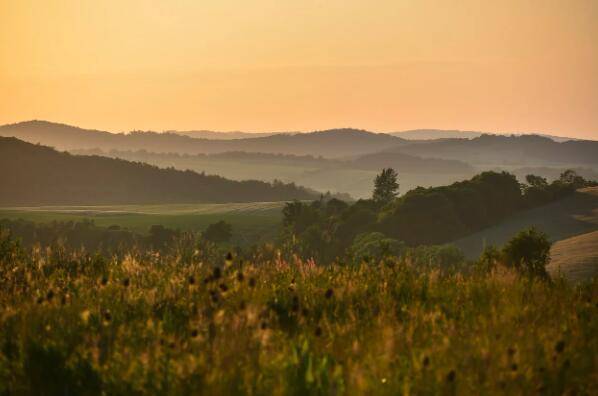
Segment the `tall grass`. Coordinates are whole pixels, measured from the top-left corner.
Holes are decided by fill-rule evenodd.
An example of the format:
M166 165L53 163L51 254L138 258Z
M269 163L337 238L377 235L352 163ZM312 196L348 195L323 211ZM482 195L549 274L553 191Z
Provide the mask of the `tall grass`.
M408 260L393 260L377 265L319 267L316 263L263 258L243 262L233 257L200 262L201 252L174 253L166 257L151 253L133 254L120 261L55 248L25 252L4 240L0 257L0 394L258 394L555 394L570 392L587 395L598 389L598 281L575 287L560 279L550 282L522 278L500 267L492 272L450 273L418 267Z

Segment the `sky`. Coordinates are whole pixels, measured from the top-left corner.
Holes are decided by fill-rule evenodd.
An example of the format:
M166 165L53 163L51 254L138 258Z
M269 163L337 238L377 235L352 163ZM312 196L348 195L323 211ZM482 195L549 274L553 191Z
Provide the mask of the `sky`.
M490 132L539 132L598 140L598 0L374 0L234 0L0 0L0 124L39 119L110 131L192 129L260 131L307 131L341 127L352 127L384 132L423 128L478 130Z

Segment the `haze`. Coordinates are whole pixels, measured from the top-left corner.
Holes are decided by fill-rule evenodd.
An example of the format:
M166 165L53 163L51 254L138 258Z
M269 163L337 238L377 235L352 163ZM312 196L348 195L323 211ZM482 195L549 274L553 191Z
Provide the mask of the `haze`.
M591 0L547 1L376 1L277 1L173 0L148 6L146 1L0 1L0 124L31 119L43 119L114 131L138 129L200 129L256 131L311 130L348 126L380 131L426 128L460 129L505 132L541 132L598 140L598 57L596 49L598 2Z

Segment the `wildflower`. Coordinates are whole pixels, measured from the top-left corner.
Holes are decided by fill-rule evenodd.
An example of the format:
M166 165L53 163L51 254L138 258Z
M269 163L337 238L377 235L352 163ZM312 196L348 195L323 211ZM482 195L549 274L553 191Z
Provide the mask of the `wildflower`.
M293 296L293 298L291 306L291 311L296 313L297 312L299 311L299 300L297 296Z
M319 326L317 326L315 330L314 334L316 337L320 337L322 334L322 328Z
M447 375L446 377L446 381L450 383L452 383L455 379L456 378L456 374L455 370L451 370Z
M86 309L80 313L80 317L82 321L86 324L87 324L89 319L90 313L90 311Z
M430 362L430 360L428 356L425 356L423 359L422 364L424 368L428 367Z
M563 352L565 348L565 344L564 340L560 340L556 343L555 347L555 351L560 354L561 353Z
M112 318L112 316L110 312L108 311L107 310L104 314L104 319L106 322L110 322Z
M332 298L334 294L334 293L333 289L329 288L325 293L325 298L328 299Z

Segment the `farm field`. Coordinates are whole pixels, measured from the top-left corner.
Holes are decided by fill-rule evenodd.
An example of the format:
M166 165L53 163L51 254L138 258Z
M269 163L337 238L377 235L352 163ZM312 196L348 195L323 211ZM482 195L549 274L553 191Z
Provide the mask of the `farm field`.
M168 228L184 230L201 231L210 224L223 220L231 224L233 228L233 243L240 244L252 243L275 235L280 225L282 217L281 211L285 202L260 202L256 203L200 204L129 205L83 206L53 206L0 208L0 219L5 218L12 220L21 219L42 223L46 223L54 221L81 221L86 219L91 220L98 226L106 227L115 225L145 234L152 225L159 224Z
M554 244L551 249L551 261L546 269L552 274L560 273L568 279L575 282L590 279L598 275L598 231L584 234L559 241Z

